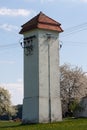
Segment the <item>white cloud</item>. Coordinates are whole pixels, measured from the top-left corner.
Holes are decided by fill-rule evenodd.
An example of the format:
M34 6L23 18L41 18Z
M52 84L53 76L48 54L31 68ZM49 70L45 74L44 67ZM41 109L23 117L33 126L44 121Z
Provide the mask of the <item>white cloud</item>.
M13 64L11 65L15 64L15 61L3 61L5 60L1 61L0 59L0 64ZM1 45L0 45L0 47L6 47Z
M87 0L81 0L81 2L87 2Z
M72 2L79 3L83 3L87 2L87 0L62 0L60 1L68 2Z
M23 82L21 78L20 77L17 81L17 82L22 83Z
M1 24L0 27L0 29L2 29L6 31L12 31L20 29L17 27L18 26L7 24Z
M80 3L78 2L84 2L82 3L87 2L87 0L40 0L41 3L44 4L42 3L55 2L70 2L68 3L75 2L76 4L76 2ZM23 0L26 2L36 2L36 0Z
M18 81L14 83L4 83L0 84L0 87L2 87L8 90L11 95L11 98L12 104L16 105L17 104L22 104L23 102L23 83L21 79L20 78L21 81L20 82ZM18 80L19 80L19 79L18 78Z
M86 3L87 1L87 0L59 0L59 2L67 2L72 3L70 2L79 3ZM48 2L58 2L58 0L41 0L41 3Z
M0 15L5 16L5 15L8 16L28 16L32 14L33 13L34 15L34 11L33 10L19 9L11 9L4 7L5 8L0 8Z
M23 0L26 2L35 2L37 0Z
M48 2L53 2L57 0L41 0L41 3Z

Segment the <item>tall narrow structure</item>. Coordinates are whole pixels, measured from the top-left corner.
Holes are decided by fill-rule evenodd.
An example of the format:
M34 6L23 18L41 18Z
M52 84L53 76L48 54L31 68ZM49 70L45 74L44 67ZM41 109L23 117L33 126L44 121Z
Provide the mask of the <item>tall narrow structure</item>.
M63 31L61 27L60 26L61 24L50 18L41 12L39 14L23 25L21 30L20 33L24 35L24 40L21 44L24 49L24 90L23 109L23 121L30 123L41 123L58 121L62 120L61 106L60 93L59 73L59 43L58 36L59 38L59 33Z

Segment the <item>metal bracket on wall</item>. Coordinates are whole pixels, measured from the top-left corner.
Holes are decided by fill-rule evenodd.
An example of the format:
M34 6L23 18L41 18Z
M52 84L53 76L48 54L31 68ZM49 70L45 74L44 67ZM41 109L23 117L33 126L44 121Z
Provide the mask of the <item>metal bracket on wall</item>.
M22 47L24 50L25 55L28 55L26 56L31 55L33 54L33 50L34 46L33 43L33 39L37 38L36 37L34 34L33 36L27 37L22 40L24 41L20 43Z

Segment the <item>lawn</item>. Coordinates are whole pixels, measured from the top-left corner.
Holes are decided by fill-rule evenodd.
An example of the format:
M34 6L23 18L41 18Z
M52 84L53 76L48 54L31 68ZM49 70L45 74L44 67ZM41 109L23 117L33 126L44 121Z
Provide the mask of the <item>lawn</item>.
M6 121L0 121L0 130L87 130L87 119L67 119L63 121L62 122L45 124L41 124L27 125L20 125L22 124L18 122L14 122L8 121L10 122Z

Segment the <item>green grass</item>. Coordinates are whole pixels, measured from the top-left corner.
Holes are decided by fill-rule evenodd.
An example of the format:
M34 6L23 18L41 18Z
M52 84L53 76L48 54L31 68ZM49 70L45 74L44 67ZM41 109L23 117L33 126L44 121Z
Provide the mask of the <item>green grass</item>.
M67 119L63 121L62 122L45 124L41 124L27 125L21 125L21 123L15 122L1 121L0 122L0 130L87 130L87 119Z

